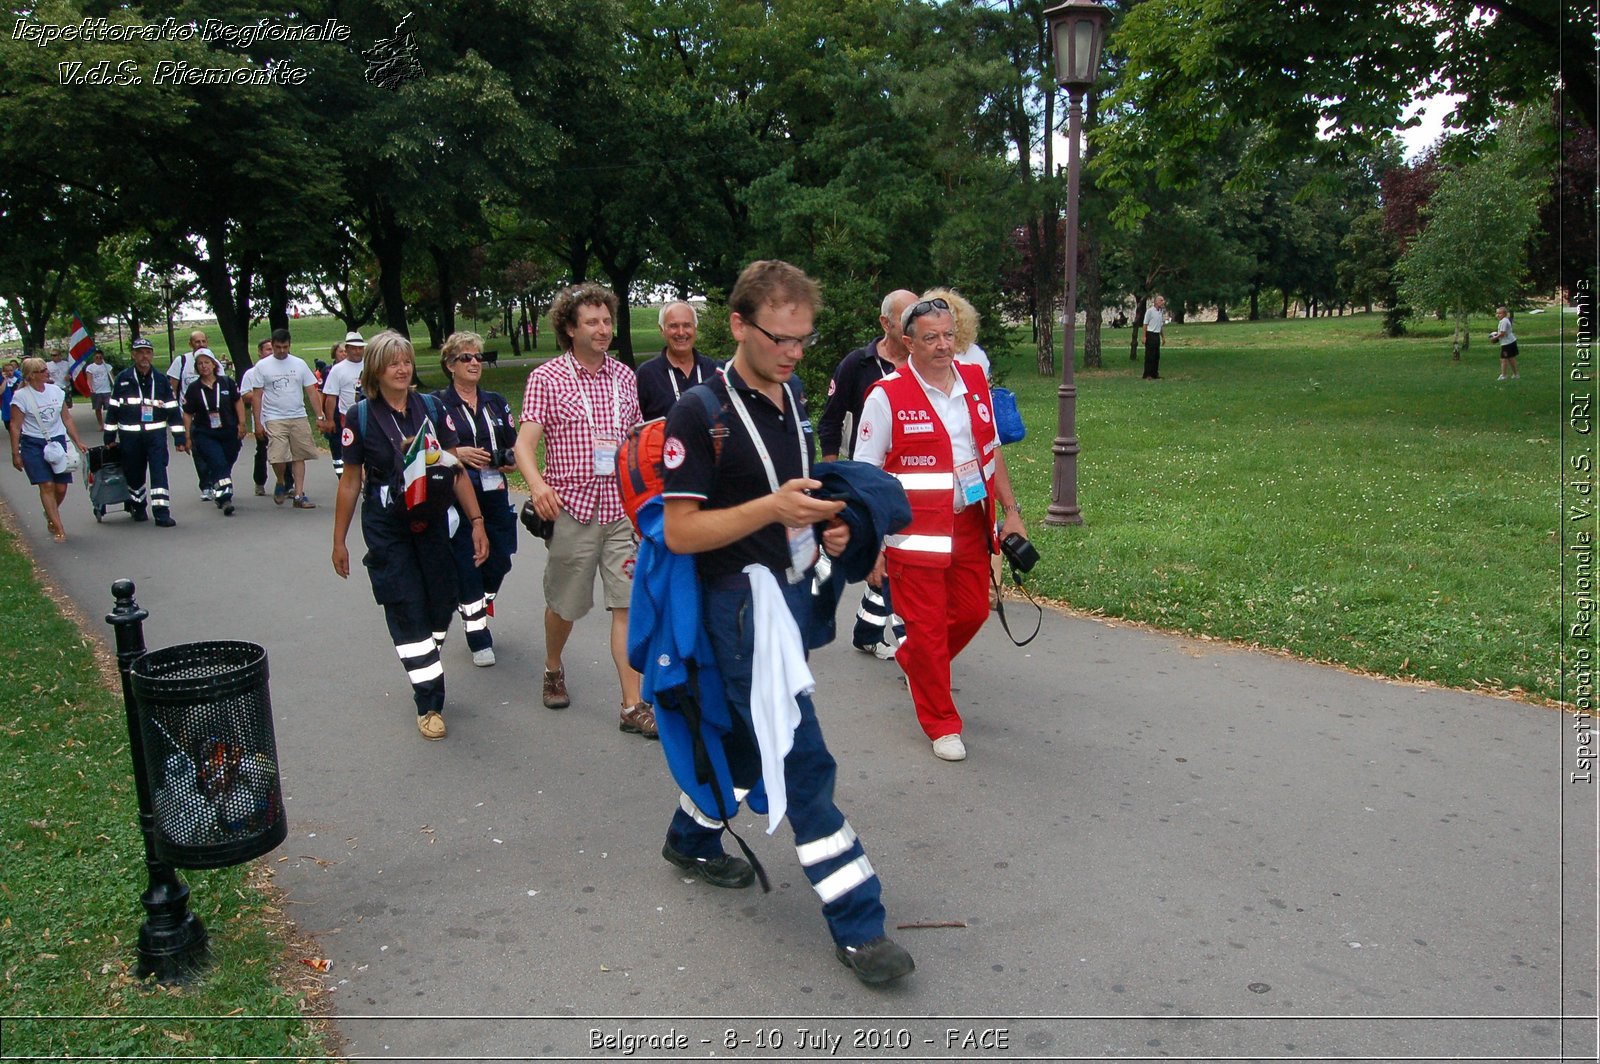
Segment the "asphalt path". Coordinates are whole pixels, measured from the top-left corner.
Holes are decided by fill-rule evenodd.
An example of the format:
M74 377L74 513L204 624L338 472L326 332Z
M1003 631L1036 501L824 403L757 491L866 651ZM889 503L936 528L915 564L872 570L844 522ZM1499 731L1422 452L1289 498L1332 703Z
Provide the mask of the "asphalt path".
M418 736L408 687L361 569L346 583L330 570L333 476L327 460L308 465L312 512L251 496L245 459L234 470L245 492L232 519L199 501L190 457L173 455L174 529L112 513L97 525L78 483L63 507L70 542L51 543L33 489L19 472L0 476L0 491L49 576L94 620L108 612L113 579L134 579L151 648L206 638L248 639L266 646L290 837L267 859L294 919L328 959L335 1028L351 1060L679 1058L890 1059L1228 1058L1595 1059L1595 791L1569 782L1574 743L1566 714L1516 701L1375 679L1191 638L1050 611L1038 641L1018 650L990 623L956 665L969 759L937 762L917 725L897 667L836 644L813 655L820 718L840 766L838 799L881 875L892 924L958 924L891 931L917 958L916 974L887 991L863 988L836 960L786 827L764 838L765 818L739 818L774 879L771 895L688 882L658 854L676 795L657 745L620 732L603 611L578 622L566 658L573 707L554 713L539 704L543 545L524 541L493 620L499 664L474 669L457 624L445 649L448 739L430 744Z

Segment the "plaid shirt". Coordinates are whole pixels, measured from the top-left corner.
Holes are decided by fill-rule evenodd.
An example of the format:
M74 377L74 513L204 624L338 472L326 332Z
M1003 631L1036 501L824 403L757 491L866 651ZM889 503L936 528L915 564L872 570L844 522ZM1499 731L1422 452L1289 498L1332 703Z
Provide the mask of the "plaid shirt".
M585 525L596 519L605 524L622 518L625 514L615 472L599 477L594 473L593 450L595 437L606 437L619 448L630 428L641 420L635 372L608 355L598 372L589 372L568 353L539 366L528 376L520 420L536 422L542 427L544 450L543 477L557 494L564 509ZM594 418L593 431L588 417L591 410Z

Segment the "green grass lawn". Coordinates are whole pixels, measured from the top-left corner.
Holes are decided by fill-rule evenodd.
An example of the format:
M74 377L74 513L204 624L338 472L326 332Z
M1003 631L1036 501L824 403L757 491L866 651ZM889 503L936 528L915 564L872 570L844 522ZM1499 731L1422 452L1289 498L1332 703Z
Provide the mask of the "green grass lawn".
M268 895L249 885L247 868L182 873L191 888L191 908L208 928L214 962L204 974L179 989L133 979L134 945L144 913L138 899L147 885L123 706L96 665L91 644L55 607L9 529L0 531L0 663L8 691L0 717L6 740L5 766L0 771L0 851L4 872L0 887L0 1056L94 1056L104 1059L195 1057L326 1058L327 1045L294 985L308 978L287 952L280 920Z
M1078 372L1079 498L1086 524L1075 528L1045 528L1056 416L1054 387L1033 374L1031 358L1016 358L1004 367L1019 397L1031 435L1006 451L1043 561L1031 582L1053 598L1087 611L1269 648L1382 674L1557 697L1559 645L1558 568L1559 314L1520 316L1521 382L1498 383L1498 350L1479 335L1459 363L1451 361L1447 326L1427 321L1400 340L1382 337L1377 316L1171 326L1158 381L1140 380L1142 364L1127 361L1127 331L1109 332L1105 369Z

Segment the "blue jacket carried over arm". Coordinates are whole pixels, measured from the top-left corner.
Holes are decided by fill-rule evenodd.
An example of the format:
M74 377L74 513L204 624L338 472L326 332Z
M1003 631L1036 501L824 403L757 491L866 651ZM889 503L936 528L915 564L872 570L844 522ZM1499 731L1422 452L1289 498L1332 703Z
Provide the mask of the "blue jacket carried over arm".
M664 540L664 505L659 497L647 501L637 517L641 536L635 568L629 616L628 649L630 665L642 675L642 697L654 705L661 746L675 781L704 814L727 821L737 813L739 802L724 743L734 727L708 634L701 622L701 594L693 556L671 553ZM765 790L755 780L747 799L754 812L766 811Z

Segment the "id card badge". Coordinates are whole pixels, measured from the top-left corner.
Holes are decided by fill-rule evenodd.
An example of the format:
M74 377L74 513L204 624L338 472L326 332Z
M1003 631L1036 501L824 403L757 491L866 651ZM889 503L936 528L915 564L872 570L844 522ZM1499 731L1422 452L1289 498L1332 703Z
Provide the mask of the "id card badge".
M222 428L222 421L220 411L210 411L208 418L209 427L213 430Z
M957 486L964 505L969 506L982 501L986 496L986 490L978 463L975 459L961 464L956 469Z
M154 419L154 413L153 404L149 401L145 401L141 403L140 414L141 422L146 424L153 423Z
M796 583L809 571L817 559L818 551L816 534L813 526L808 524L800 528L786 528L791 563L789 573L789 583Z
M596 436L593 441L593 476L606 476L615 475L617 471L616 460L618 449L618 441L614 439Z
M505 476L497 469L483 469L479 475L479 483L482 490L487 491L504 489L506 485Z

